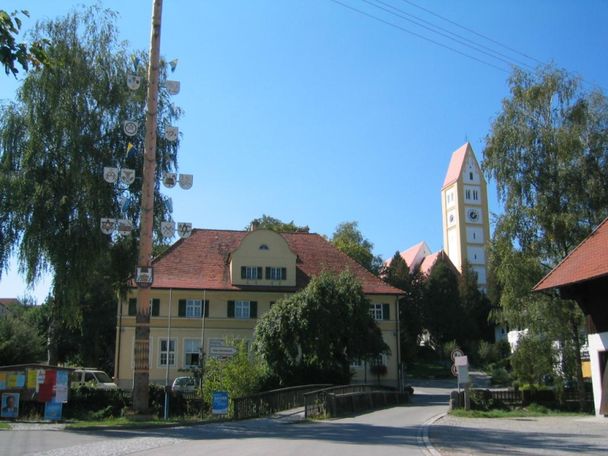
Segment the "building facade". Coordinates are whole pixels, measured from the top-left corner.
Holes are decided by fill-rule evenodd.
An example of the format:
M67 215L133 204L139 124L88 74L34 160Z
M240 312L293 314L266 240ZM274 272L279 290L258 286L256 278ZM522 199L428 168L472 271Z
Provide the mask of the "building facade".
M153 262L154 276L151 293L150 344L149 363L151 384L170 384L176 376L188 375L193 366L198 366L202 352L209 357L231 356L233 349L227 341L234 339L253 340L256 323L277 301L304 288L312 278L323 271L340 272L348 270L358 278L370 303L370 314L376 319L391 353L386 358L387 373L382 379L383 383L396 385L398 381L398 366L399 358L397 304L398 298L403 292L383 282L317 234L301 233L278 233L268 230L240 231L195 229L189 238L181 239ZM134 364L133 360L137 289L132 287L118 305L115 365L115 379L120 388L132 388ZM375 380L364 365L353 365L353 382Z

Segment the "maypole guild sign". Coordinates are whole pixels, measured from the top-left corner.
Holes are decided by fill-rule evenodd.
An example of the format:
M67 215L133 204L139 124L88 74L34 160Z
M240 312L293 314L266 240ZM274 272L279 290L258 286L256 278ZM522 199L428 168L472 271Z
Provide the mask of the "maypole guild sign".
M143 288L147 288L151 286L153 282L153 267L137 267L135 281L138 287Z

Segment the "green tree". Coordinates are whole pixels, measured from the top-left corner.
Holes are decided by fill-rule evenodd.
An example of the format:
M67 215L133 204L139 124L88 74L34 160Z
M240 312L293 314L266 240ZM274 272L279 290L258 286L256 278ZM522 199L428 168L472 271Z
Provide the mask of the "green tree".
M246 342L242 340L228 341L228 345L236 348L236 352L232 357L221 359L209 358L205 361L205 365L203 377L203 396L206 402L210 404L212 401L212 395L214 391L227 391L231 399L259 392L261 386L267 374L265 364L256 356L255 352L250 352Z
M0 365L8 365L41 362L45 357L45 350L46 342L43 336L39 333L35 323L35 319L33 314L35 307L26 307L19 305L13 305L9 312L4 318L0 318Z
M294 232L303 233L309 233L309 226L299 226L294 223L294 220L287 223L280 220L267 215L263 215L259 218L253 219L247 227L245 227L246 230L251 228L258 229L266 229L278 232L286 232L290 233Z
M482 339L489 340L493 339L492 329L489 323L490 302L486 295L479 290L477 280L477 276L471 266L468 262L464 262L459 278L459 292L462 311L462 323L465 328L465 339L471 342L477 342Z
M26 10L16 11L9 13L4 10L0 10L0 60L4 67L6 74L12 74L16 77L19 71L15 64L19 65L27 72L31 65L37 68L42 64L48 64L48 59L44 48L49 44L48 40L42 39L36 40L29 44L24 42L18 43L16 38L21 30L22 22L20 15L29 17L29 12Z
M325 272L311 280L305 289L274 304L258 323L255 332L255 342L258 352L268 364L271 371L275 373L282 385L290 385L325 382L332 383L347 383L350 379L350 366L353 360L370 360L388 351L378 327L369 314L369 300L365 297L361 285L351 273L345 272L337 276Z
M462 324L463 319L457 272L449 262L440 256L436 261L425 283L423 296L424 316L424 326L429 331L433 345L442 348L445 343L455 340L462 344L465 334Z
M422 276L418 268L410 272L409 267L397 251L388 266L383 269L382 274L383 279L391 285L404 291L404 297L399 300L400 335L401 351L403 361L411 361L416 358L417 350L419 343L419 338L423 330L423 313L422 302L423 280Z
M352 258L369 271L377 275L380 271L382 264L382 259L378 256L374 256L373 251L373 244L363 236L358 227L358 222L353 221L351 222L344 222L338 225L331 238L331 243L338 249Z
M84 335L93 309L105 309L99 316L113 323L115 317L110 300L115 301L115 290L125 287L126 279L135 267L137 229L130 235L122 238L103 234L100 230L100 219L106 217L130 219L136 228L139 218L141 178L129 186L105 183L102 173L104 166L135 169L137 176L142 168L143 129L132 137L125 136L122 121L131 120L144 124L145 106L145 53L129 53L125 43L117 41L116 14L95 6L73 11L64 18L37 24L33 39L48 39L47 54L55 65L28 73L17 93L16 100L2 107L0 113L0 272L5 269L12 254L17 253L28 283L35 282L42 272L49 271L54 275L48 318L49 339L54 342L65 324L78 329ZM168 92L163 90L160 97L157 154L157 182L161 174L175 168L178 143L166 141L161 133L164 125L172 125L182 112L170 103ZM155 213L158 220L169 217L165 199L160 195L158 182ZM142 77L143 83L137 91L130 90L125 83L132 72ZM104 330L104 339L91 341L102 346L112 347L114 338ZM51 343L50 362L57 362L56 343ZM129 144L135 145L127 155Z
M549 339L536 336L525 335L519 339L517 347L511 357L511 363L515 377L522 383L534 386L542 384L543 376L553 374L554 370L554 366L555 352Z
M494 121L486 142L482 166L487 174L496 181L504 212L497 220L492 248L497 284L500 291L500 319L504 320L513 328L530 328L535 334L561 341L568 358L577 358L576 368L568 374L576 375L582 388L580 361L580 330L583 313L571 302L560 300L556 294L547 296L530 293L534 284L571 251L608 213L608 101L600 91L585 92L579 80L554 67L545 67L532 74L515 69L509 81L511 95L503 101L503 110Z

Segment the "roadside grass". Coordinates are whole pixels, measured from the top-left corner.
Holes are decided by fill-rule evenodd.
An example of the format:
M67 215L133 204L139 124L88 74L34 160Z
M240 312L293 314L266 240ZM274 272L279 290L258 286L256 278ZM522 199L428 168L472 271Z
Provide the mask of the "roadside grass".
M5 422L0 422L0 430L6 430L10 429L10 427L9 423Z
M196 424L215 420L211 419L202 419L199 417L193 417L170 419L166 420L162 419L142 420L134 420L123 417L117 418L110 418L102 420L78 420L66 424L66 429L83 429L105 427L140 428L143 427L164 427Z
M450 415L458 417L471 418L513 418L530 417L553 416L582 416L589 415L588 413L576 412L568 412L551 409L537 404L531 404L527 407L524 407L507 410L502 409L480 410L474 410L454 409L448 412Z
M449 366L444 363L432 362L424 362L417 361L408 363L406 372L408 377L419 378L448 378L453 377Z

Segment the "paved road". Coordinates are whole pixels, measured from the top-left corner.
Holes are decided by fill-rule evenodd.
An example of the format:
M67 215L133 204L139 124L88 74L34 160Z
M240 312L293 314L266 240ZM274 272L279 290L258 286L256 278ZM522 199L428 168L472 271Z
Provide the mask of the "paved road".
M498 419L476 419L445 416L429 427L430 442L444 456L485 455L547 456L560 455L608 455L608 419L589 416L573 417L545 417Z
M0 431L0 455L13 456L23 455L68 456L82 455L91 456L125 455L137 452L146 455L160 455L175 454L182 456L206 454L204 455L280 455L309 456L314 454L350 456L377 454L384 456L424 455L421 435L422 423L446 410L447 404L448 385L418 384L414 382L416 393L413 405L392 408L355 417L317 422L300 422L287 418L271 418L185 427L159 429L78 431L31 429Z

